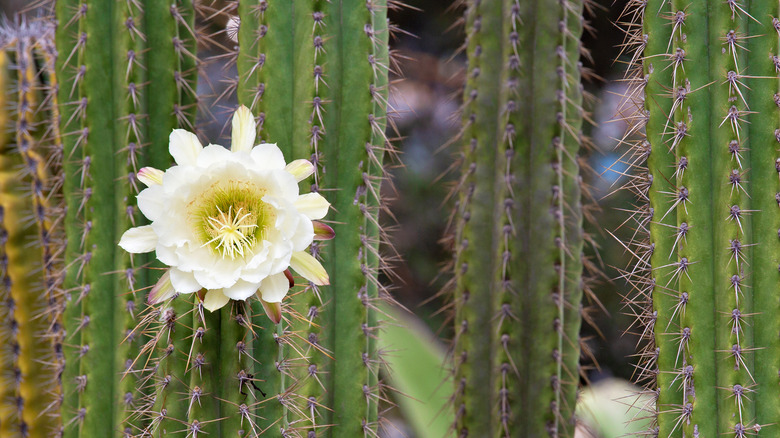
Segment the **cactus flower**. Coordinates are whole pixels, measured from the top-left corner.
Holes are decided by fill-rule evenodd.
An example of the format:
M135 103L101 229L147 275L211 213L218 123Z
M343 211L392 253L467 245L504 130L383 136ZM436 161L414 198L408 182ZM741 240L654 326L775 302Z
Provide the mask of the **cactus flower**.
M286 164L281 151L274 143L254 145L256 132L255 121L250 111L242 105L233 116L231 150L215 144L204 147L193 133L178 128L170 134L169 150L177 164L164 171L147 167L139 170L138 179L147 186L137 197L139 208L152 224L128 229L118 244L129 253L156 252L157 259L170 267L149 294L149 302L156 303L176 295L205 291L200 295L206 308L213 311L233 300L244 300L256 294L262 301L270 317L278 322L280 304L290 287L289 267L315 285L329 284L328 274L319 262L306 251L313 240L333 237L331 227L315 221L324 217L331 205L318 193L299 194L298 183L313 173L315 167L304 159Z

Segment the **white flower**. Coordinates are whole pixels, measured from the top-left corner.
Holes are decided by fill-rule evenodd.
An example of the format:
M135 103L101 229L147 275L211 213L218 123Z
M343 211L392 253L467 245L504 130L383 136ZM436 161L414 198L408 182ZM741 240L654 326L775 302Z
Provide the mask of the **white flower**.
M156 252L157 259L170 267L151 291L148 301L156 303L174 296L205 290L201 295L206 308L212 311L226 305L229 299L244 300L257 293L270 316L280 314L280 304L291 284L292 275L285 271L290 267L306 279L317 285L329 284L328 274L320 263L306 251L315 238L333 238L333 229L317 221L326 215L330 204L318 193L299 194L298 182L313 174L314 166L306 160L296 160L287 165L279 148L274 144L254 145L256 128L252 113L243 105L234 113L231 151L219 145L202 146L195 135L185 130L175 129L170 136L169 151L178 164L164 171L146 167L139 171L138 179L148 186L137 197L138 207L152 224L128 229L118 244L130 253Z

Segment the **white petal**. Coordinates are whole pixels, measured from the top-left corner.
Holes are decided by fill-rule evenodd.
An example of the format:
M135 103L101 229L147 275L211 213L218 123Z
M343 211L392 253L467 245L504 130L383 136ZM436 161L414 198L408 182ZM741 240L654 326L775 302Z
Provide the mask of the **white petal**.
M166 197L162 185L155 185L142 190L137 197L137 205L140 211L151 221L155 221L166 213Z
M258 288L258 284L241 280L238 280L233 286L223 289L224 294L230 298L236 300L244 300L252 295L256 292Z
M329 285L329 278L327 273L323 266L310 253L303 251L293 252L290 262L290 267L294 269L299 274L316 285Z
M170 280L170 271L166 271L152 288L148 296L148 304L155 304L172 298L176 293Z
M231 152L222 146L210 144L204 148L198 158L198 165L201 167L207 167L211 164L229 161L233 158Z
M169 152L178 165L195 165L199 154L203 148L196 135L188 131L181 129L174 129L170 136L169 143Z
M291 239L293 244L293 251L302 251L309 247L314 239L315 235L312 221L302 216L299 216L300 220L299 220L294 234Z
M226 305L229 301L229 297L226 296L221 289L212 289L207 291L203 301L203 306L208 310L212 312L221 308Z
M216 289L228 287L236 283L239 277L239 273L217 268L207 269L202 269L194 270L193 273L197 282L207 289Z
M295 200L294 204L298 211L313 220L322 218L327 214L330 204L324 197L317 193L306 193L308 194L301 195Z
M138 180L140 181L148 187L156 185L162 184L164 172L158 169L151 167L143 167L138 171L137 176Z
M174 288L179 293L193 293L203 288L195 279L194 275L190 272L185 272L175 268L170 268L170 278Z
M299 159L291 162L284 168L295 177L297 182L299 182L305 179L313 174L315 169L314 165L310 161L303 159Z
M253 147L250 154L255 164L255 168L259 170L283 170L286 164L282 152L275 144L264 143Z
M145 253L153 251L157 244L158 239L156 234L153 230L151 225L146 225L128 229L122 236L119 243L119 246L129 253Z
M270 263L268 263L266 258L262 258L264 259L259 262L257 267L243 269L241 273L241 279L247 281L259 284L264 278L268 276L271 268ZM289 262L287 264L289 267Z
M156 249L156 255L158 260L164 264L170 266L178 265L179 261L179 256L176 251L176 247L171 247L160 245Z
M263 280L260 286L259 293L261 294L262 300L271 303L276 303L281 302L289 290L290 283L284 273L279 273L270 276Z
M231 152L246 151L250 151L254 145L256 134L256 127L254 117L250 110L242 104L236 111L233 116L232 121Z

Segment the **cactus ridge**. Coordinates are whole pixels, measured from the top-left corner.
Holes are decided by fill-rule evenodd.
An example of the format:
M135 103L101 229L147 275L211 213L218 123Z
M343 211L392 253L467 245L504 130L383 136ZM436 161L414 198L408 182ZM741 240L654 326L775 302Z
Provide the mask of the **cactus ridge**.
M631 125L622 142L628 146L623 160L634 169L626 187L644 202L629 220L636 231L633 240L623 245L636 257L633 265L621 273L636 291L629 303L641 329L642 348L638 377L655 400L655 407L646 406L656 419L648 433L663 436L753 435L777 422L780 405L777 401L778 368L777 304L772 296L777 283L778 183L776 161L776 91L778 36L777 4L728 2L711 7L681 2L631 2L624 14L627 32L626 47L632 51L623 118Z

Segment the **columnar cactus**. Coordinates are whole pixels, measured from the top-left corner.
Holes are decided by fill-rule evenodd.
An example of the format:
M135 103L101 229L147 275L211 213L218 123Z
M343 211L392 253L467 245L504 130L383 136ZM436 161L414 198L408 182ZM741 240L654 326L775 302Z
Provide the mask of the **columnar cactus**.
M282 350L277 361L277 378L267 372L262 377L277 387L285 424L296 424L327 436L349 437L375 434L378 426L377 407L383 388L377 374L380 361L375 343L379 324L375 306L381 287L378 282L380 228L378 222L379 186L384 176L383 157L390 147L385 135L388 64L386 2L379 0L336 2L313 0L288 4L263 0L240 3L238 100L251 108L258 120L260 138L277 143L288 157L311 157L318 169L311 182L311 190L324 192L338 214L333 227L338 237L328 245L312 249L322 254L333 285L321 291L310 285L298 289L293 307L277 339ZM268 362L274 350L264 347L255 354L260 363Z
M690 2L684 1L632 1L629 11L634 20L629 41L635 48L630 102L637 110L626 117L632 122L633 147L630 159L637 171L629 186L647 203L634 215L639 239L627 245L638 261L626 274L638 293L633 303L640 307L647 344L640 370L656 400L654 435L668 437L776 435L780 414L780 349L777 290L780 258L780 198L778 144L778 42L780 31L777 3L765 1Z
M579 37L582 30L582 1L535 2L484 0L466 2L466 52L468 56L461 131L462 163L454 215L455 285L454 403L456 436L574 436L573 416L578 382L579 336L582 287L582 220L578 152L582 145L581 125L583 119Z
M0 135L0 267L2 271L2 285L0 289L0 334L3 346L0 356L0 371L2 378L0 385L0 436L48 437L56 434L61 424L56 417L57 403L60 395L58 379L61 368L63 334L58 319L60 305L55 293L60 283L59 249L60 237L53 226L57 221L56 196L51 197L58 182L56 175L49 174L59 166L58 132L49 119L56 114L56 102L50 77L53 71L54 50L51 43L52 27L44 23L7 22L0 25L0 87L3 91L0 121L3 131Z
M138 192L136 173L144 163L165 167L170 160L167 154L167 139L173 127L191 125L194 113L195 45L192 3L182 0L171 2L139 1L123 2L59 0L55 3L57 28L59 124L64 148L63 159L66 246L65 255L66 276L62 297L65 308L63 319L66 333L62 412L65 436L111 436L119 430L128 435L138 432L140 425L130 420L142 401L135 389L137 369L127 369L144 365L145 361L136 361L141 340L134 332L135 318L143 308L143 289L155 280L154 270L140 270L148 261L139 257L133 260L116 245L122 232L140 218L135 209L134 194ZM124 371L129 377L119 380Z

